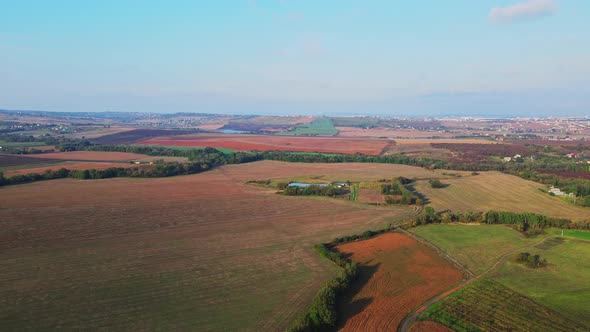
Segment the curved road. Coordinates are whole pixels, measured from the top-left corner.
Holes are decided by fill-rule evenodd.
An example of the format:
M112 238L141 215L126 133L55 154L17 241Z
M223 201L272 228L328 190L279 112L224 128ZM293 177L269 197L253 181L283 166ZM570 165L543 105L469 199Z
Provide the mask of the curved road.
M482 273L465 280L457 286L423 303L420 307L409 314L404 318L398 328L398 332L407 332L420 314L431 306L459 290L488 274L499 266L505 259L507 257L518 251L538 245L548 239L559 237L557 236L550 236L538 242L522 247L516 249L504 254L488 269Z

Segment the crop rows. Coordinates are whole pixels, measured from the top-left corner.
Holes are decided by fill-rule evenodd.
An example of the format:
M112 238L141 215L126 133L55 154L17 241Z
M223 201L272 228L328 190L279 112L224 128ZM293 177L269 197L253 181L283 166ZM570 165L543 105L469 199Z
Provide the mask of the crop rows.
M459 331L471 331L475 330L496 331L569 331L583 330L587 327L568 319L556 312L535 302L529 298L518 293L490 279L484 279L470 285L447 298L430 308L419 317L424 320L433 320Z

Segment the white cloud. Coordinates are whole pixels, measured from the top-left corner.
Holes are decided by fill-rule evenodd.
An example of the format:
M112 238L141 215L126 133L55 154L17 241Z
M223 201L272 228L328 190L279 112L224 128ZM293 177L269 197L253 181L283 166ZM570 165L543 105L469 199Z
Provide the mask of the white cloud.
M556 12L558 7L556 0L527 0L525 1L504 7L494 7L489 14L489 18L491 22L500 24L503 23L510 23L518 20L535 18L550 15Z

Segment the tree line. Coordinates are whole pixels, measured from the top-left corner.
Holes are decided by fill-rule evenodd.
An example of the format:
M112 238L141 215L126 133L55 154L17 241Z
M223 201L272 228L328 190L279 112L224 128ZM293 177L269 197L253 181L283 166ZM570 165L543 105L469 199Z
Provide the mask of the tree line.
M67 178L72 178L88 180L93 179L102 179L118 177L165 177L200 173L221 165L243 163L258 160L256 155L252 155L247 153L235 153L227 155L215 149L209 148L199 150L195 149L187 152L189 156L190 163L170 162L158 162L152 165L146 165L139 167L124 168L122 167L114 167L105 169L71 170L64 168L57 170L48 170L42 173L33 173L22 175L16 175L9 177L5 177L0 171L0 186L21 184L54 179Z
M381 234L390 230L390 227L376 231L367 231L360 235L353 235L335 239L329 243L323 243L314 247L315 251L323 257L328 259L338 266L339 270L336 276L318 291L307 311L299 318L286 330L290 332L325 331L333 330L336 326L337 320L337 314L336 305L344 293L358 276L358 267L356 263L350 261L337 251L336 246L340 244L355 241L361 239L368 239L374 236Z
M521 231L529 232L537 230L541 230L552 227L566 229L590 229L590 223L586 222L577 222L563 218L558 218L527 212L520 213L504 211L497 211L491 210L484 213L480 212L458 212L445 211L441 213L437 213L432 207L427 206L419 215L415 216L411 224L413 226L417 226L436 223L449 223L453 222L472 223L497 224L514 225Z

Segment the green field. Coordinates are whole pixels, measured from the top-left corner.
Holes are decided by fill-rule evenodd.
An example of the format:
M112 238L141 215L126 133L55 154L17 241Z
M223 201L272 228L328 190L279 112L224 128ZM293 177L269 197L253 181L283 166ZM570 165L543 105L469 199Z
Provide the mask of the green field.
M433 224L431 225L423 226L410 230L417 235L427 240L440 248L456 259L472 272L476 274L482 273L494 264L498 258L507 253L518 248L533 244L543 238L526 238L518 232L502 225L472 225L450 224Z
M278 133L278 135L304 135L308 136L325 135L338 135L338 130L334 126L331 119L325 117L321 117L308 124L302 124L298 125L292 130L285 132Z
M584 240L586 240L590 241L590 231L578 230L571 230L567 229L569 230L563 230L563 234L564 236L568 237L572 237ZM547 230L547 233L558 235L562 234L562 229L552 228Z
M485 278L471 284L432 306L419 316L419 320L428 320L440 323L457 331L582 331L587 329L581 323L570 319L495 281Z
M534 269L507 260L501 267L491 275L497 281L533 299L539 303L555 310L572 319L581 321L590 328L590 243L580 240L564 238L563 241L557 242L550 246L540 246L525 250L533 254L538 254L550 263L546 267Z

